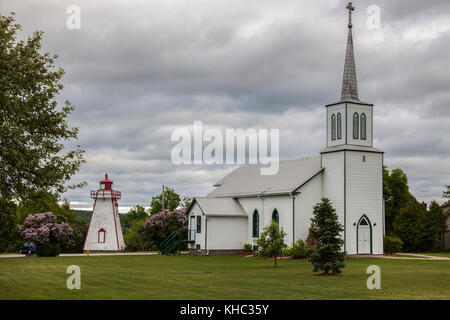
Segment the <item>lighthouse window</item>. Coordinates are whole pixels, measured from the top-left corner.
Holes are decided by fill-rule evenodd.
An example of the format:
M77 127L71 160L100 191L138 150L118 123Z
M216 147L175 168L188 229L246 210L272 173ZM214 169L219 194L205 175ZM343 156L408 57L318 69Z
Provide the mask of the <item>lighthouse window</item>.
M103 184L100 184L100 189L105 189L105 184L101 183Z
M104 229L103 228L99 230L98 233L98 242L101 243L105 243L105 233L106 233Z

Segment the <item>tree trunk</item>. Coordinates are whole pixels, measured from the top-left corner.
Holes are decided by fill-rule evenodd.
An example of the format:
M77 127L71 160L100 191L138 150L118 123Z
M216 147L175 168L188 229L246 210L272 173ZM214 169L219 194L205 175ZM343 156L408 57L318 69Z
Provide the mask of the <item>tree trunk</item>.
M274 255L274 267L277 268L277 257L278 256Z

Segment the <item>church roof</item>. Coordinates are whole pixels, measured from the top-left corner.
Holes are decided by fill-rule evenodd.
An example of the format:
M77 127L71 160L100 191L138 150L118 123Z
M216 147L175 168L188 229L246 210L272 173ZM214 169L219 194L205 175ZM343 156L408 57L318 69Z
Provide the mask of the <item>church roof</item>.
M347 144L343 144L343 145L330 146L325 148L320 151L321 155L323 153L327 153L345 150L354 151L372 152L377 153L383 153L385 152L381 150L373 147L368 146L356 145Z
M199 206L203 213L208 216L233 216L237 217L241 216L243 217L247 217L247 215L237 200L232 198L219 198L199 197L195 197L195 201Z
M206 196L209 198L214 197L235 197L258 196L285 194L292 192L317 174L322 170L320 157L304 158L280 161L278 173L273 175L261 175L260 170L261 165L246 165L236 169L215 184L216 188Z
M357 83L356 69L354 53L353 44L352 31L351 12L355 9L350 1L347 7L349 11L348 36L347 40L347 44L345 60L343 77L341 95L341 101L359 101Z

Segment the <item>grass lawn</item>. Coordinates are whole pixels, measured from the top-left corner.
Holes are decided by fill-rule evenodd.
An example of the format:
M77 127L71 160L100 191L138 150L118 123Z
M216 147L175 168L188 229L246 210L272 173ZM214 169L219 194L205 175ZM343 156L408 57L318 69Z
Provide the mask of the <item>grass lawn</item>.
M429 261L374 259L346 259L347 266L340 276L312 276L312 266L307 260L283 260L279 262L279 268L274 269L272 260L234 256L207 257L197 256L111 256L36 258L16 258L0 259L0 299L450 299L450 261ZM81 269L81 290L70 290L66 288L66 268L70 265L78 265ZM367 290L366 285L367 277L366 268L373 263L381 268L381 290Z
M450 251L444 251L442 252L426 253L419 253L422 254L431 256L435 256L444 257L450 258Z

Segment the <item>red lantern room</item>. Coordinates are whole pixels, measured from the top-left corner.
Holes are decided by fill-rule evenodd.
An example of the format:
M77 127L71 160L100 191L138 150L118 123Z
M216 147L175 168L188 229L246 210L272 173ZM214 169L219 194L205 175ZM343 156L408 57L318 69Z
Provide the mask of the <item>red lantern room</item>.
M101 180L100 183L100 190L110 190L112 189L111 186L113 183L112 181L108 179L108 175L109 174L105 173L105 179Z
M91 198L95 199L100 198L110 198L115 199L117 200L121 198L121 192L112 190L112 187L113 181L112 181L108 179L108 175L106 172L105 177L105 179L101 180L99 189L91 191Z

